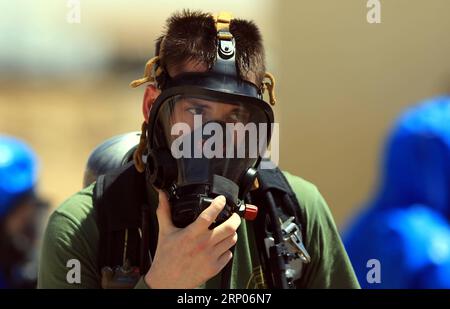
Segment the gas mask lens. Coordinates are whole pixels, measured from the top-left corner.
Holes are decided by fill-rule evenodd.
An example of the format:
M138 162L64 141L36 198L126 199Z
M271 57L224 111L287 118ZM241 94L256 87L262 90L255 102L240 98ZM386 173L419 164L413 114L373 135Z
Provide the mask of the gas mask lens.
M251 104L245 104L238 102L225 102L209 98L181 95L177 95L169 98L162 104L157 117L157 123L155 129L156 134L164 138L158 142L164 147L170 150L171 156L175 159L178 173L174 183L178 186L199 183L210 182L213 175L220 175L238 184L243 173L255 164L266 148L268 133L271 128L264 111Z
M253 183L256 176L255 168L267 147L270 136L272 119L261 106L264 102L257 100L249 99L245 102L239 101L240 96L226 95L195 95L177 94L166 98L158 104L151 134L152 141L147 162L148 173L150 182L168 192L173 222L177 227L184 227L193 222L198 216L212 201L217 195L225 195L227 203L224 209L217 219L215 225L222 223L234 212L238 212L245 217L254 217L255 211L243 203L244 196Z

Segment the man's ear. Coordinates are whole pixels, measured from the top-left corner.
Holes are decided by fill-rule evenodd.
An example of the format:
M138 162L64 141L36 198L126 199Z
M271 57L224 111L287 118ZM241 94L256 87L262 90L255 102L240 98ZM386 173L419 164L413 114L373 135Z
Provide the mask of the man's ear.
M146 123L148 123L149 119L150 112L152 105L160 93L160 90L153 84L149 84L146 88L144 95L142 108L144 117Z

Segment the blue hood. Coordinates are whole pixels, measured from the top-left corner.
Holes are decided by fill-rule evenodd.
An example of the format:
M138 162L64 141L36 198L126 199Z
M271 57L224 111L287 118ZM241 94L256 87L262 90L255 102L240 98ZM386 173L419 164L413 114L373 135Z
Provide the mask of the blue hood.
M450 96L443 96L424 101L418 105L410 108L399 118L387 142L382 170L381 186L372 206L377 209L384 209L404 207L414 204L424 204L450 219Z
M380 185L375 197L359 215L355 217L343 237L346 248L362 288L450 288L450 230L448 222L450 218L450 96L443 96L428 100L406 110L398 119L387 141L381 171ZM368 269L366 262L374 258L380 261L381 269L381 283L372 284L367 279Z

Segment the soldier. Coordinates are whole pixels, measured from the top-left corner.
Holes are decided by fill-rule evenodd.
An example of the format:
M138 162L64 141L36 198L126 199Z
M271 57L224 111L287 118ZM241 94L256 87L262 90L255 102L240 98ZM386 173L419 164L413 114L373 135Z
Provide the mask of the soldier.
M156 56L147 62L144 77L131 83L133 87L146 84L143 102L144 121L138 144L134 151L120 150L113 162L125 163L117 170L103 170L94 162L110 162L105 152L114 153L115 143L129 143L129 137L116 138L99 147L90 160L88 180L104 172L96 181L69 199L54 212L49 221L42 253L39 287L132 288L230 288L357 288L358 284L327 205L315 186L300 178L270 166L262 157L270 141L274 121L271 105L275 104L273 76L265 71L264 52L260 32L253 22L233 18L228 14L213 15L200 12L183 11L168 18L166 32L156 41ZM76 284L68 283L66 263L71 259L80 260L81 280ZM263 100L263 90L268 90L270 104Z

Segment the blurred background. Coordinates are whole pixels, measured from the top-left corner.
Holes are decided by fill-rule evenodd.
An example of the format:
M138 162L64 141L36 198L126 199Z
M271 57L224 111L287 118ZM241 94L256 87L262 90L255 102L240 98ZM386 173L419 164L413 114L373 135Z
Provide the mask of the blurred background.
M127 83L142 75L145 62L153 56L154 42L161 32L166 18L174 11L187 8L214 12L228 10L238 17L254 20L262 31L267 55L267 68L277 79L277 96L276 117L280 125L280 167L315 183L328 202L339 227L343 227L375 191L379 177L380 157L386 137L395 119L403 109L426 98L450 91L450 19L448 15L450 4L448 0L409 0L381 1L381 24L367 23L367 1L359 0L331 1L327 0L283 1L268 0L226 1L162 0L94 1L80 0L80 23L70 23L70 13L77 1L26 0L0 1L0 133L16 136L26 141L36 152L40 162L39 191L50 203L52 209L81 188L84 169L89 154L97 144L114 135L139 129L142 121L141 106L143 89L131 89Z

